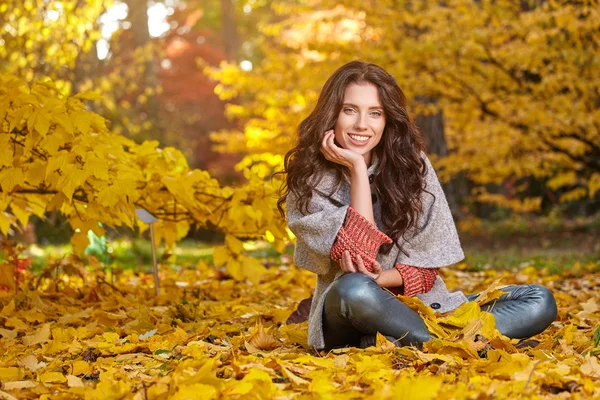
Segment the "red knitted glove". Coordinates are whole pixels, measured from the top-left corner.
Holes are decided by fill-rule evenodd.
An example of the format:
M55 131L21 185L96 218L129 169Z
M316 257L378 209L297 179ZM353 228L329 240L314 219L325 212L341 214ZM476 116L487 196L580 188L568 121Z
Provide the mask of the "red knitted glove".
M384 243L392 243L392 241L387 235L380 231L371 223L359 213L355 211L352 207L348 207L348 209L344 223L339 231L331 250L330 258L339 263L345 250L349 250L351 256L352 262L356 265L358 261L356 256L360 255L366 268L371 272L373 272L372 266L375 261L380 246Z
M401 264L396 264L395 267L399 272L403 279L403 289L402 294L406 296L413 296L420 293L425 293L432 289L439 271L439 268L425 268L417 267Z

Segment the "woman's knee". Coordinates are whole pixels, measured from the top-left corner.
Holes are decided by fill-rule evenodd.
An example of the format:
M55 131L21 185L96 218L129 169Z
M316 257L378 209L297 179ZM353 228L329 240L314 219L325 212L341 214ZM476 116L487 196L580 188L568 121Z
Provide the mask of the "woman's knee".
M535 295L539 300L536 311L537 319L542 323L548 326L555 320L558 314L558 310L556 301L552 291L544 286L537 284L531 284L530 287L535 291Z
M332 286L329 291L327 296L326 303L335 303L341 306L342 304L347 307L360 306L364 306L374 302L376 297L376 291L380 289L375 280L362 273L349 273L341 276L333 282Z

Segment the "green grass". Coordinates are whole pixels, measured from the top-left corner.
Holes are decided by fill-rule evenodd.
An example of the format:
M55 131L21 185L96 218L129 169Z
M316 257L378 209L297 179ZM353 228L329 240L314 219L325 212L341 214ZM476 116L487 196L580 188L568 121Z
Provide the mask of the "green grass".
M461 242L466 256L465 262L469 270L478 271L488 269L498 269L517 270L529 266L541 269L547 268L550 273L562 273L570 270L579 263L595 270L600 270L600 221L600 215L577 220L566 220L547 217L532 219L521 217L513 217L500 221L481 221L477 228L461 232ZM111 262L111 269L135 269L143 271L152 271L152 254L149 240L140 238L133 239L107 240L107 249ZM162 246L157 249L158 262L191 269L201 261L213 265L214 243L205 243L192 240L185 240L178 243L175 249L168 255ZM73 251L70 244L61 245L29 246L24 255L32 257L32 270L37 273L53 260L59 259ZM250 255L278 263L280 255L265 241L246 242L245 246ZM284 252L288 256L293 255L293 246L289 244ZM0 253L0 261L4 257Z
M465 229L460 233L466 236L484 236L499 239L507 239L517 236L525 236L540 235L544 236L560 234L566 232L592 235L600 233L600 212L594 215L570 218L562 217L558 211L545 216L535 216L516 214L510 214L503 218L495 220L482 220L475 218L467 218L457 224Z
M141 239L132 240L123 239L107 242L107 251L109 255L111 267L117 269L130 269L151 270L152 262L152 249L149 241ZM202 261L210 265L213 264L213 253L216 246L212 244L198 242L191 240L185 240L178 243L175 249L169 252L162 247L157 248L157 259L159 263L191 267ZM60 245L32 246L25 251L24 255L32 258L32 271L37 274L52 260L57 260L72 252L71 244ZM245 244L249 255L260 258L273 259L277 260L280 256L267 241L257 241ZM287 246L286 254L293 255L293 246ZM0 254L0 262L4 255Z
M550 274L563 274L567 271L571 270L577 265L585 265L590 267L592 271L600 271L600 258L588 255L583 257L578 254L565 254L558 256L549 256L542 253L530 256L522 256L510 254L494 254L473 252L473 253L466 255L465 262L469 270L476 271L491 269L519 270L529 266L532 266L539 270L546 268Z

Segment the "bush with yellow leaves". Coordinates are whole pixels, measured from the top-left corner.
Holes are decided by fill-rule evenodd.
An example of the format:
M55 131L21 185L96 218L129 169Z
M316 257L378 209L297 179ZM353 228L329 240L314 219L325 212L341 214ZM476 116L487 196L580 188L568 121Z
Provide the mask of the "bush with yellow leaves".
M99 236L105 232L98 222L111 226L139 227L141 233L149 227L135 219L135 209L143 207L159 218L156 228L156 243L164 239L167 246L172 246L188 233L191 225L205 226L226 234L225 245L216 249L215 264L226 265L234 278L257 280L264 272L264 267L256 260L244 254L241 238L268 238L278 251L282 251L289 236L276 209L276 193L280 181L268 181L249 170L244 172L249 181L240 187L223 187L205 171L190 169L181 152L173 148L159 148L157 140L139 143L110 132L103 117L87 110L84 101L97 99L98 95L92 92L81 93L71 97L63 95L51 81L39 81L28 87L21 78L9 75L0 75L0 232L6 235L11 227L25 226L32 214L43 218L46 212L57 209L66 217L74 231L71 241L77 252L82 252L88 244L87 232L91 230Z

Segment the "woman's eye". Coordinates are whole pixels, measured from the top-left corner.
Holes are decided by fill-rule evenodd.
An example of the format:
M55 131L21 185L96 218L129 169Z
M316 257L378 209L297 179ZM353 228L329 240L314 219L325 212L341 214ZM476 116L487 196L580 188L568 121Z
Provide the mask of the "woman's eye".
M375 117L380 117L382 116L382 112L378 111L374 111L369 114ZM346 113L352 113L356 112L356 110L351 108L345 108L342 110Z

